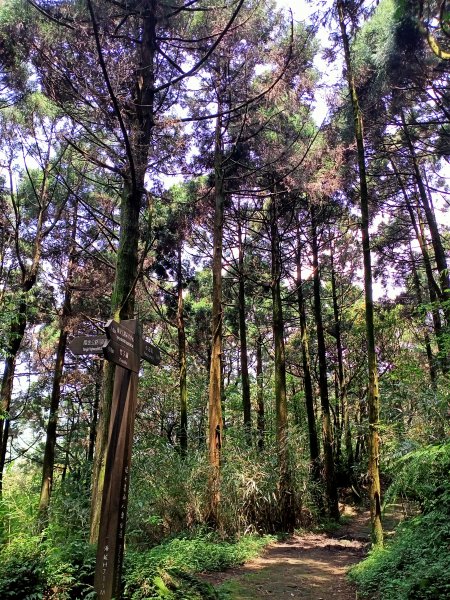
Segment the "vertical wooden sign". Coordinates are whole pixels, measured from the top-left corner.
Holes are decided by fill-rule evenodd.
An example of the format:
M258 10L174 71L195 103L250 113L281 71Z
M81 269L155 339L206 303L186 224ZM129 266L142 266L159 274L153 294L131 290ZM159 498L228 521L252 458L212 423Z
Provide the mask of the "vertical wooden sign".
M133 370L116 365L105 472L95 577L94 587L100 600L119 600L122 594L121 574L123 561L131 456L131 452L136 409L138 374ZM134 327L133 335L135 347L138 352L140 341L137 321L127 322L127 327Z
M127 320L120 323L110 320L105 327L106 336L80 336L73 339L68 346L75 355L103 354L106 359L116 365L113 392L102 500L99 536L94 583L98 598L102 600L120 600L122 593L121 575L123 560L132 446L137 396L138 374L141 359L158 366L161 359L159 350L148 341L142 338L139 321L135 320Z

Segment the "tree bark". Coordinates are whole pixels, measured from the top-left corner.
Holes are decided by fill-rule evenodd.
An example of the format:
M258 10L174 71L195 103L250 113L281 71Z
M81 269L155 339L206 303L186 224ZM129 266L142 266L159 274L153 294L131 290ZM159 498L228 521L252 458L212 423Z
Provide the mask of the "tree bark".
M437 224L433 208L430 202L414 148L403 111L401 113L403 129L412 161L415 177L419 192L421 203L424 210L430 233L437 268L439 275L441 295L441 300L443 303L443 310L446 320L448 326L450 326L450 308L447 304L450 300L450 275L448 269L445 252Z
M316 426L316 418L314 406L314 397L311 372L309 346L305 303L303 291L303 287L301 263L301 249L300 228L297 220L296 278L297 294L297 301L300 320L300 327L302 358L304 388L308 427L310 458L313 473L317 478L320 470L320 452Z
M20 236L19 227L19 210L13 190L13 179L12 174L10 170L11 194L11 201L14 206L16 215L15 242L17 257L21 271L21 280L19 288L20 298L16 314L11 323L7 339L8 341L5 354L5 364L0 391L1 401L1 410L5 418L0 420L0 499L3 491L3 474L6 461L7 446L10 424L9 410L10 412L14 380L17 355L25 334L27 322L27 296L36 284L41 258L43 241L45 236L44 225L47 213L50 164L49 160L50 146L47 153L46 165L43 172L43 179L37 200L39 208L36 227L36 231L30 265L27 267L21 255L19 240Z
M432 305L431 311L433 323L434 332L439 351L443 355L445 351L443 341L443 331L441 317L439 313L438 302L438 298L441 294L441 290L435 280L425 237L424 225L419 205L417 201L417 218L410 200L395 162L391 159L391 163L401 189L407 210L420 248L427 281L429 298ZM440 363L444 370L445 372L445 363Z
M265 428L265 410L264 399L263 376L262 351L263 342L262 335L259 333L256 345L256 374L257 396L257 428L258 450L261 451L264 449Z
M213 279L212 302L212 322L211 327L212 337L209 390L209 468L209 508L208 521L212 524L217 526L219 522L220 488L220 468L223 428L221 393L222 389L222 331L223 319L222 296L222 262L223 240L224 200L223 145L222 134L222 119L219 115L216 120L215 143L215 195L213 245L213 260L212 273Z
M75 263L75 244L77 228L77 200L74 204L72 227L68 255L68 262L63 303L60 319L60 331L54 369L49 415L47 425L42 474L41 488L39 504L39 522L41 530L45 527L48 521L48 512L53 484L55 457L55 451L57 436L58 413L61 395L61 384L64 366L68 333L67 328L67 322L71 314L71 300L72 296L71 285L71 279Z
M318 257L318 245L316 211L315 207L311 204L310 209L311 218L313 273L314 301L314 310L316 326L318 352L319 374L319 387L322 417L322 430L324 461L324 467L328 513L331 518L337 521L340 517L335 472L333 447L334 443L333 437L328 389L326 350L322 316L320 283L320 275Z
M343 1L339 0L337 4L340 28L343 45L348 84L353 114L355 136L357 145L358 167L360 186L361 225L364 278L366 330L368 361L368 394L367 399L369 423L368 448L369 452L368 467L369 495L373 544L379 546L383 545L383 532L381 518L381 490L379 472L379 424L380 403L374 325L373 287L369 227L369 197L366 172L363 119L353 74L348 34L346 30L344 6Z
M180 410L180 423L179 440L181 455L186 456L188 448L187 413L187 382L186 359L186 337L184 321L183 283L182 270L182 244L181 240L178 247L177 268L177 293L178 297L177 310L178 355L179 365L179 388Z
M294 529L296 521L294 495L292 485L292 477L289 463L288 440L288 418L286 384L286 368L284 334L284 325L281 292L281 284L282 270L280 242L278 224L278 197L275 190L270 207L271 270L272 307L273 323L273 333L275 352L274 374L275 378L276 428L276 434L279 476L279 488L281 523L283 530L290 531Z
M437 375L435 363L431 346L430 338L427 330L426 329L426 325L424 322L424 339L429 370L430 380L433 388L436 388ZM411 244L409 250L413 279L413 283L416 294L417 302L418 306L422 305L423 301L419 276L416 268L413 251L412 251Z
M238 284L238 301L240 348L240 363L242 388L243 419L245 440L248 446L252 445L251 428L251 411L250 382L248 366L247 338L246 317L245 285L244 266L244 249L240 210L239 206L238 225L238 275L239 279Z
M128 167L123 184L120 212L120 230L114 286L111 302L111 317L118 321L132 319L134 314L135 287L137 282L139 261L138 246L140 230L139 223L140 210L145 186L145 181L151 137L154 124L154 93L155 87L154 60L156 49L156 3L148 0L145 4L145 15L142 20L142 31L140 47L141 56L139 65L136 69L136 99L134 112L128 113L128 132L121 131L125 137L124 142L127 149ZM105 361L103 381L103 393L99 413L99 420L96 438L91 507L90 542L95 544L98 538L106 456L114 377L114 364ZM95 25L95 18L92 14L93 26L99 49L99 57L101 58L100 38ZM123 119L113 98L112 103L117 117L123 124ZM129 132L134 136L134 144L130 142ZM108 74L104 72L105 82Z
M337 378L337 403L340 408L341 414L341 418L339 436L343 433L346 452L347 473L350 475L354 462L352 439L348 406L347 389L347 385L345 379L345 369L343 357L343 349L338 299L337 296L336 275L334 267L333 252L333 248L331 248L331 275L334 327L338 363ZM338 465L341 459L340 452L336 452Z

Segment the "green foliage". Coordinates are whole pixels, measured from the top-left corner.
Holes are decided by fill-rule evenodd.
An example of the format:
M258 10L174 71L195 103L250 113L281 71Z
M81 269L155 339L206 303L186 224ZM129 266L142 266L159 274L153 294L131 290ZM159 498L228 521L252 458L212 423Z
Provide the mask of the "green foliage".
M400 496L409 500L418 501L423 511L428 512L435 510L444 511L450 515L450 482L448 476L450 472L450 443L428 446L408 453L394 461L391 467L392 474L394 478L386 496L387 502Z
M92 591L92 584L95 560L95 550L86 542L88 508L87 503L88 494L86 484L80 473L69 475L64 482L57 484L54 492L50 523L43 535L38 534L36 522L39 491L40 475L22 468L10 469L5 478L3 495L0 507L0 514L4 544L0 551L0 597L28 600L71 600L88 598Z
M54 540L48 539L43 540L38 536L23 536L3 547L0 553L0 597L18 600L72 600L88 598L92 592L92 583L95 561L94 548L88 546L86 542L80 538L71 540L63 545L55 545Z
M14 470L10 468L4 476L3 485L3 492L0 501L0 522L3 526L0 530L1 542L8 544L15 542L20 545L22 539L32 539L33 534L36 533L35 524L35 509L38 504L39 494L39 486L38 479L35 473L21 470Z
M17 600L37 600L43 598L43 592L45 584L45 578L42 560L42 555L39 545L39 539L36 537L29 537L28 539L18 538L16 542L4 547L0 553L0 596L3 598L14 598Z
M422 514L400 525L394 537L385 548L376 549L369 554L368 558L354 567L349 575L359 586L363 597L371 598L378 593L381 600L443 600L450 596L450 555L448 551L448 541L450 537L450 483L448 476L450 469L450 443L435 446L430 446L411 452L397 460L392 470L396 475L387 497L401 496L418 501L423 510Z
M378 591L382 600L444 600L450 596L450 584L448 576L450 569L450 555L448 551L448 541L450 534L450 523L448 514L437 511L414 518L399 527L393 540L387 544L386 548L373 550L367 558L351 570L350 576L359 586L363 597L373 598Z
M134 600L140 600L158 598L169 598L173 600L184 600L200 598L216 598L215 592L208 586L191 575L198 572L219 570L238 565L257 555L265 545L271 541L270 537L245 536L234 542L221 540L216 534L200 531L197 535L189 537L178 537L153 548L146 552L128 552L126 558L126 572L125 576L126 588L125 597Z
M187 456L183 457L178 450L161 437L148 435L137 442L133 464L128 528L130 539L134 545L146 547L151 543L157 543L167 536L176 535L188 527L194 527L203 523L208 513L207 482L209 468L204 449L190 449ZM235 426L230 424L226 430L227 442L222 455L221 499L220 512L221 529L228 535L243 534L251 531L261 533L278 531L282 521L278 491L278 473L275 440L267 436L265 451L259 452L246 446L240 423ZM299 525L305 512L314 512L314 488L309 477L309 462L305 436L294 426L289 433L289 456ZM231 423L234 416L229 406L228 417Z

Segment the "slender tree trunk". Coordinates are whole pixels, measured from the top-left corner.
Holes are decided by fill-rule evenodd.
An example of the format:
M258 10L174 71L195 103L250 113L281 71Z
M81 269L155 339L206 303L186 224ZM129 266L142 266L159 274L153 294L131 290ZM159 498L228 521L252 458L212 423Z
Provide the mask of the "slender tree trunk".
M94 458L95 443L97 427L98 419L98 413L100 404L101 384L100 379L101 371L96 373L96 377L94 387L94 400L92 408L91 420L89 430L89 440L87 456L87 460L91 463L93 462Z
M314 310L316 325L318 352L319 374L319 387L321 404L322 420L322 429L324 460L324 466L328 511L330 518L338 521L340 517L335 472L333 446L334 442L333 437L328 389L327 372L326 350L322 316L320 282L320 275L318 257L318 246L316 212L315 206L311 205L310 210L311 215L312 235L313 280L314 292Z
M259 333L256 345L256 373L257 395L257 430L258 448L261 452L264 448L265 426L265 412L264 399L263 376L262 350L263 342L262 335Z
M354 462L352 439L348 406L347 389L343 356L343 350L340 318L337 294L336 277L333 258L333 249L331 249L331 276L334 323L334 332L336 340L336 346L338 363L337 378L337 388L338 392L337 399L341 412L341 423L340 434L343 432L346 452L347 471L350 475ZM337 461L340 462L340 453L337 453Z
M1 388L1 405L2 415L4 418L0 419L0 498L3 490L3 476L7 453L8 439L9 435L10 419L9 411L10 411L13 386L17 353L18 349L14 351L11 347L9 352L6 356ZM21 338L23 338L23 332Z
M433 388L436 388L437 373L429 336L424 323L424 339L429 370L430 380ZM416 293L417 303L418 306L422 305L423 301L420 282L419 276L416 268L414 255L410 244L409 250L414 288Z
M417 218L410 200L395 162L391 158L391 163L399 184L401 188L407 210L420 248L427 281L429 298L432 305L431 312L432 316L434 333L440 354L443 355L445 351L443 341L443 329L438 307L438 296L441 296L441 291L435 280L425 237L424 226L421 214L420 207L417 202ZM445 362L441 365L445 372Z
M281 279L282 275L281 254L278 224L278 197L275 192L270 207L271 268L272 286L273 333L275 352L275 363L274 368L275 374L276 431L279 477L279 487L281 522L283 530L290 531L294 530L296 520L292 478L289 462L288 441L288 418L286 384L286 368L284 334L284 325L281 294Z
M46 432L46 440L44 452L41 488L39 504L39 519L41 529L45 527L48 521L48 512L53 484L55 457L55 450L57 438L58 413L61 395L61 383L64 366L68 333L67 328L67 321L71 314L71 301L72 293L70 285L75 262L75 243L77 228L77 204L75 200L70 244L68 255L68 263L63 304L60 319L60 331L56 356L49 413Z
M421 203L424 210L430 233L437 268L439 275L441 294L441 300L443 303L443 310L447 325L450 326L450 276L447 264L445 252L439 232L433 208L430 202L411 138L403 110L401 114L403 129L413 165L415 177L419 192Z
M222 336L223 313L222 302L222 262L224 207L224 183L223 160L222 120L219 115L216 122L215 145L215 199L213 245L213 262L212 273L213 277L212 318L212 337L209 392L209 464L210 468L209 479L209 510L208 521L215 525L219 525L220 485L220 466L223 430L222 409Z
M116 264L116 273L112 298L112 317L118 321L134 318L134 288L137 280L138 258L139 218L141 199L141 187L134 191L126 184L123 191L121 206L120 238ZM107 446L115 368L113 363L106 360L104 364L103 387L103 393L100 408L95 447L96 449L94 461L91 512L90 543L97 543L99 527Z
M39 211L30 265L26 266L22 256L21 257L19 222L16 222L15 237L15 245L17 252L17 259L21 268L20 297L17 313L11 323L8 335L8 344L6 348L6 355L5 364L0 391L0 408L5 418L0 419L0 499L3 491L3 475L6 459L10 421L9 414L11 403L17 355L25 333L27 322L27 296L36 284L41 258L43 240L45 236L44 229L48 203L48 182L50 167L49 158L50 150L49 146L46 163L38 199ZM17 214L19 210L13 190L13 181L12 172L10 170L11 200Z
M250 382L248 366L247 338L246 319L245 285L244 268L244 247L240 212L239 207L238 226L238 261L239 277L238 302L240 346L240 363L242 386L242 398L243 408L244 430L246 442L249 447L252 443L251 428L251 411Z
M186 359L186 337L184 321L183 283L182 270L182 244L180 240L178 248L177 275L177 291L178 295L177 316L178 348L179 370L179 387L180 409L180 427L179 436L180 450L183 457L187 454L188 446L187 417L187 382Z
M368 437L369 455L368 465L369 495L372 530L372 537L374 545L383 545L383 532L381 520L381 490L379 472L379 427L380 401L378 385L378 377L374 327L374 313L371 257L369 227L369 198L366 175L363 118L360 108L353 72L348 35L346 30L344 6L343 1L339 0L337 4L343 45L349 90L353 112L355 136L357 145L358 165L360 184L361 225L364 277L366 329L368 361L368 395L367 399L369 423L369 433Z
M309 346L305 303L303 291L301 256L301 244L299 223L297 222L296 276L298 312L299 310L302 357L303 376L305 399L308 427L310 458L313 474L318 478L320 470L320 452L316 426L316 417L314 407L314 397L311 372Z

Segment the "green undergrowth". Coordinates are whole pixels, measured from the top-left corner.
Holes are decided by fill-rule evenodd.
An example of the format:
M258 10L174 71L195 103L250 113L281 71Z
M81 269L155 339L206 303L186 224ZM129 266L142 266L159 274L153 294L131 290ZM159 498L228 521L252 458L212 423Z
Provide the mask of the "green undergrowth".
M350 572L350 578L357 582L361 598L380 598L380 600L442 600L450 598L450 443L426 447L409 453L396 461L397 472L387 497L391 498L394 493L406 499L416 501L421 507L421 514L410 519L399 526L393 538L382 548L371 551L366 559L354 567Z
M163 543L145 552L130 551L126 554L125 597L131 600L147 600L161 598L172 600L217 599L217 594L212 587L195 577L196 573L221 570L238 565L258 555L261 551L273 538L269 536L244 536L234 541L222 541L214 533L201 533L193 537L178 537Z
M95 564L95 555L94 548L89 546L82 540L72 539L65 544L57 546L53 545L50 540L44 540L39 536L24 536L0 549L0 598L4 599L25 600L66 600L91 599L95 597L93 592L92 583Z
M125 557L124 574L125 589L124 600L151 600L155 599L178 600L213 600L218 597L213 587L196 577L199 572L220 570L238 565L258 555L273 537L247 536L231 541L224 541L213 533L200 532L184 537L177 537L145 551L128 550ZM96 596L92 588L95 565L95 550L84 541L73 539L65 545L53 546L50 540L44 541L38 536L18 538L0 551L0 598L20 600L93 600Z

